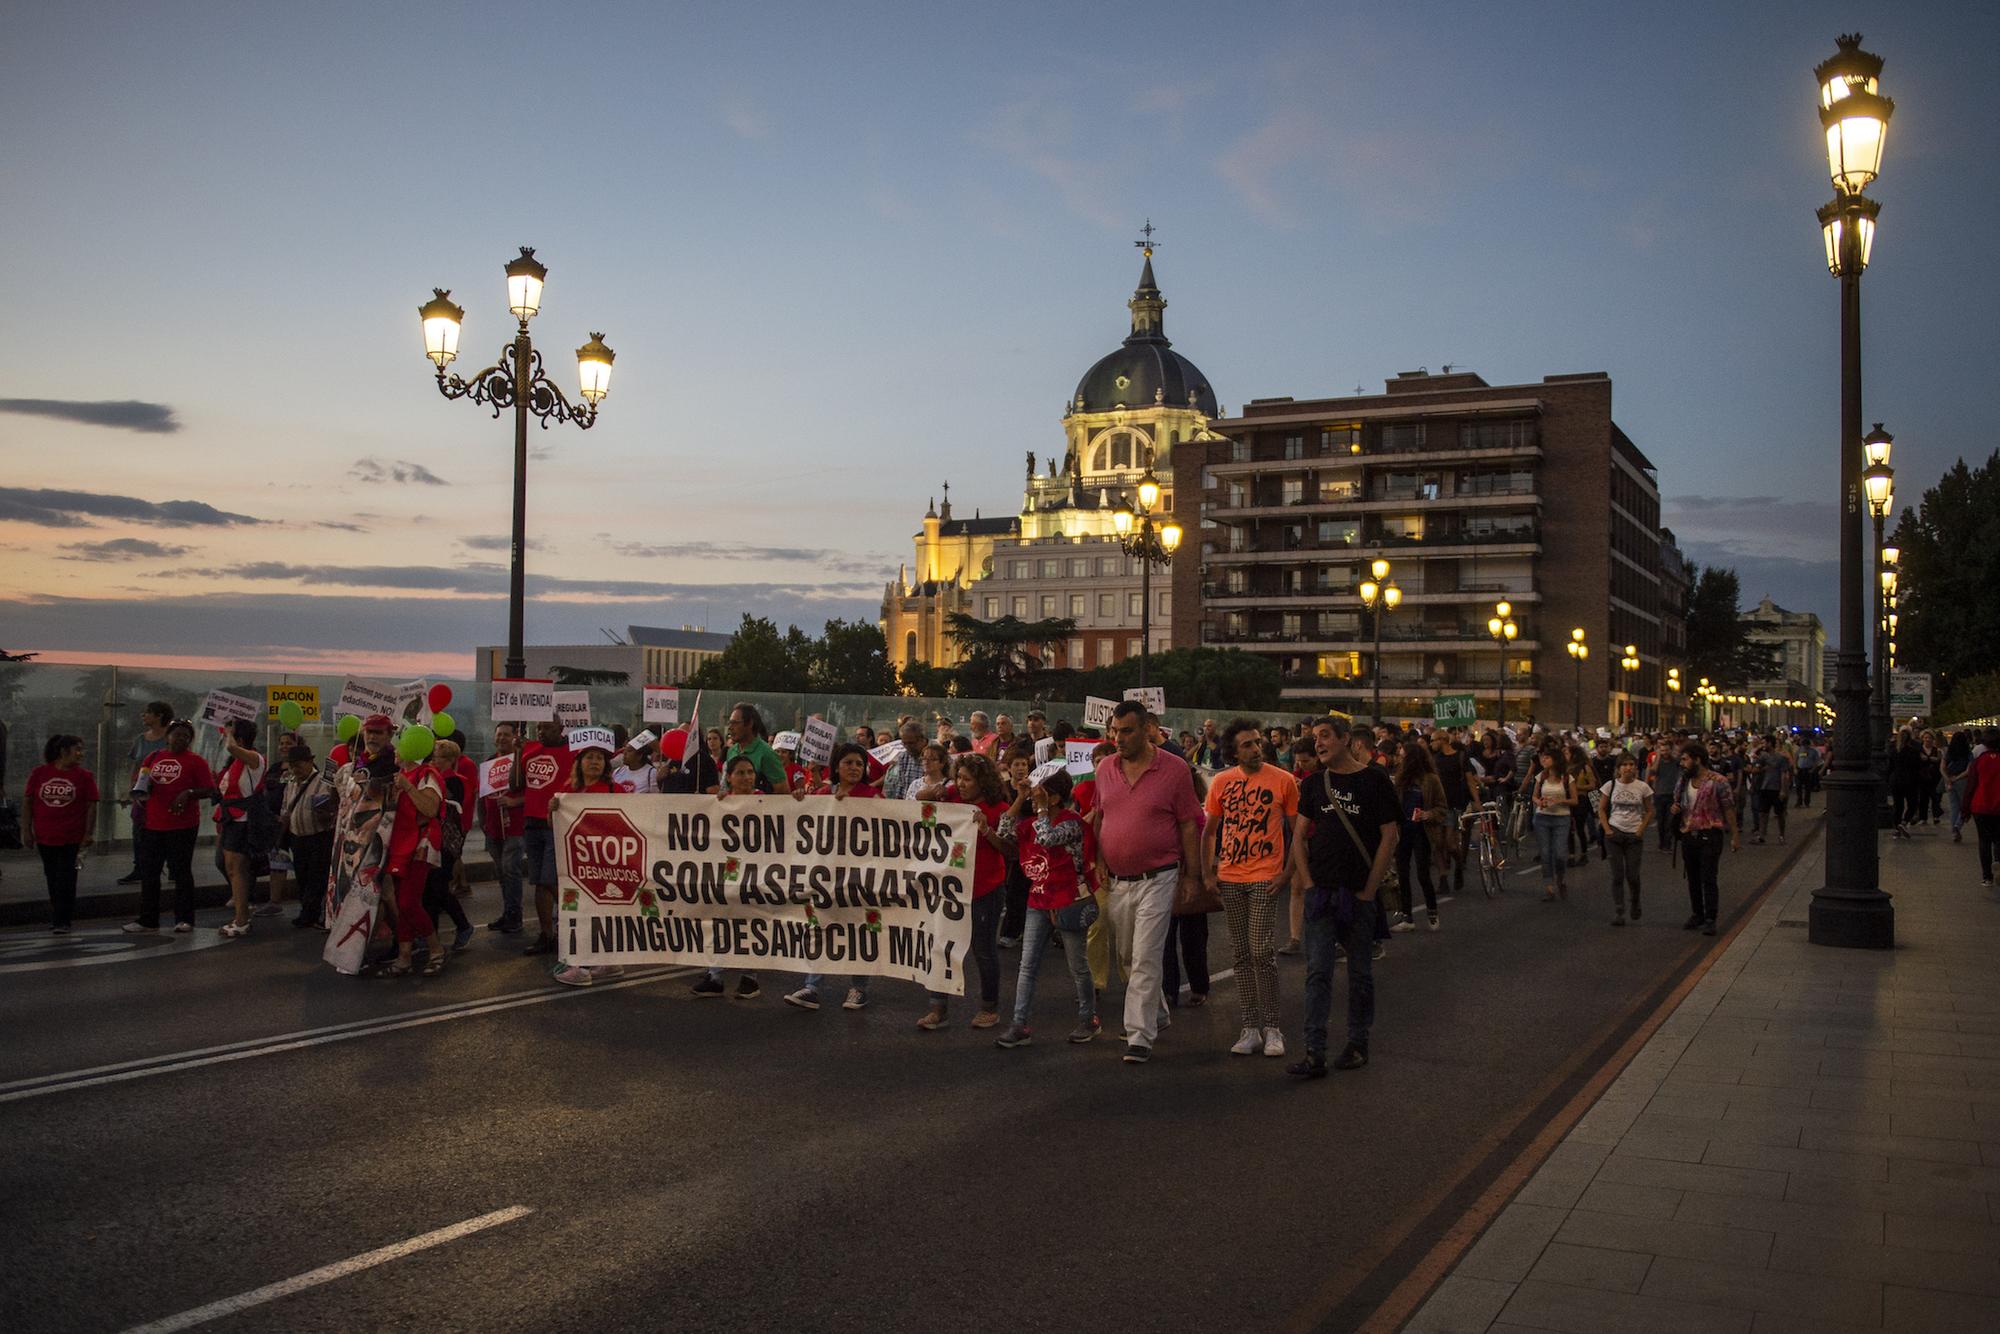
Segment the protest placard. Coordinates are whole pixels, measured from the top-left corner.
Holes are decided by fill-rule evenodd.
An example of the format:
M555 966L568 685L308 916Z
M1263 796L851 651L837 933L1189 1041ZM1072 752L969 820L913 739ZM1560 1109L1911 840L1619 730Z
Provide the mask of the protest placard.
M589 691L585 690L558 690L553 693L555 710L565 730L588 726L592 722Z
M512 754L501 754L478 766L479 787L477 796L482 798L505 791L508 785L512 767Z
M239 720L255 722L263 716L265 709L258 701L219 690L211 690L204 699L197 720L205 726L219 726Z
M403 683L395 687L396 697L391 717L399 727L421 724L428 725L433 716L428 701L429 683L422 679Z
M1123 695L1124 700L1136 700L1157 717L1163 714L1166 707L1166 699L1164 687L1133 687L1126 690Z
M838 801L831 797L566 795L554 815L563 957L581 964L661 964L831 972L901 978L944 994L965 994L976 817L971 806L878 800Z
M596 747L615 755L617 751L615 733L609 728L585 726L569 729L566 734L566 744L571 751L579 751L588 747Z
M833 746L838 742L838 731L831 723L819 718L810 718L806 721L799 744L798 757L800 763L822 765L829 763Z
M1093 751L1099 743L1091 740L1069 740L1064 742L1064 758L1066 770L1074 777L1079 778L1090 776L1094 773L1095 763L1092 758Z
M679 690L671 687L645 686L642 690L642 722L663 724L669 727L679 724Z
M1085 727L1102 729L1108 725L1117 701L1087 695L1084 707L1083 723Z
M317 721L320 717L320 699L319 688L315 685L270 684L266 686L267 706L266 718L271 721L277 721L280 715L280 706L289 701L298 705L304 721Z
M801 741L801 734L796 731L786 730L778 733L769 740L774 751L791 751L796 759Z
M555 694L552 681L537 679L494 679L491 684L491 717L494 722L513 722L536 723L549 720L555 712Z
M893 766L898 763L905 749L900 739L881 744L869 752L872 758L886 768Z
M379 713L395 717L398 696L396 687L354 678L345 678L339 699L334 706L334 717L349 716L365 717Z
M1046 779L1057 773L1065 772L1066 768L1065 762L1061 760L1051 760L1033 768L1029 776L1029 787L1039 787Z
M627 744L628 748L641 753L658 739L656 733L649 728L629 738Z

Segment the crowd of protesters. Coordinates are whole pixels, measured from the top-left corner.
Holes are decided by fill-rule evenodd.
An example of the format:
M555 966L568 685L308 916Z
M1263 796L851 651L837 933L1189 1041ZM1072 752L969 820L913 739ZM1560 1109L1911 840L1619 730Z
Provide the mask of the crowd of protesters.
M196 727L159 702L146 708L127 779L139 913L126 932L160 931L164 881L173 882L173 931L194 929L193 859L206 800L232 908L222 939L241 939L297 885L296 928L326 928L336 907L335 838L355 807L395 811L380 863L382 939L372 972L434 976L476 937L462 902L464 840L479 829L492 853L502 904L489 932L524 933L531 886L536 930L523 953L550 957L557 981L584 987L621 971L559 958L554 814L568 794L628 792L923 800L967 804L976 814L969 950L979 985L970 1024L1012 1050L1035 1040L1028 1018L1041 964L1052 941L1061 949L1076 997L1071 1044L1099 1038L1104 997L1122 989L1124 1060L1145 1063L1179 1008L1208 1002L1208 915L1224 914L1240 1019L1233 1054L1285 1057L1276 956L1305 955L1303 1052L1285 1069L1302 1080L1367 1064L1374 1013L1374 967L1394 933L1443 929L1441 906L1463 891L1481 806L1506 845L1538 862L1542 903L1561 904L1593 852L1608 867L1612 926L1643 920L1647 835L1677 855L1690 903L1683 929L1715 934L1723 849L1786 837L1788 809L1810 804L1828 764L1824 741L1810 734L1563 734L1534 727L1369 729L1338 715L1272 726L1247 718L1169 736L1138 702L1119 704L1101 737L1031 710L1018 733L1010 717L971 713L965 732L904 717L893 731L859 727L820 765L800 763L794 733L774 740L754 705L735 705L724 729L686 729L677 745L616 730L497 724L493 760L478 766L448 737L423 754L398 756L390 718L372 715L322 760L293 733L280 734L273 771L249 722L220 727L216 765L195 751ZM1954 843L1972 822L1985 886L2000 833L2000 735L1962 730L1946 736L1905 729L1887 757L1898 839L1949 818ZM96 840L99 791L78 736L52 736L25 787L25 840L41 853L57 935L72 931L79 865ZM756 975L708 970L691 987L698 998L761 996ZM1345 1043L1328 1059L1334 976L1346 967ZM813 972L782 998L798 1010L819 1010L830 979ZM925 1032L949 1027L951 998L933 993L915 1022ZM856 975L838 987L845 1010L870 1006L870 979ZM1095 742L1087 774L1054 762L1076 738ZM1018 950L1011 1013L1001 1013L1002 950ZM252 882L268 863L272 902L252 912Z

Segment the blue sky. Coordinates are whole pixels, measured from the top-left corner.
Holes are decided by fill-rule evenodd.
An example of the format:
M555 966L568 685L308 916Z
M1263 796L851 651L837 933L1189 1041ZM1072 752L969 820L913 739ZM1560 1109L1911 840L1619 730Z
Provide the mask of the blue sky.
M479 410L439 399L421 357L414 307L440 284L468 307L462 370L490 362L508 334L499 266L530 243L552 269L537 336L565 385L587 332L603 329L619 360L601 424L535 436L532 640L596 640L599 625L871 616L926 501L948 477L961 510L1017 507L1022 453L1058 448L1060 404L1080 373L1124 334L1138 223L1157 224L1168 331L1235 409L1251 396L1350 392L1400 370L1452 362L1502 383L1585 369L1613 375L1616 418L1658 465L1669 518L1696 557L1739 567L1746 592L1831 615L1838 376L1835 285L1822 265L1812 210L1828 195L1810 72L1842 29L1861 27L1895 101L1874 264L1864 284L1868 419L1888 422L1905 500L1961 455L1984 458L1993 373L1975 333L1995 305L1990 72L2000 24L1990 7L1453 5L1041 6L524 6L38 6L14 17L0 58L9 308L0 326L0 546L9 569L0 644L55 653L463 667L468 646L501 639L510 433Z

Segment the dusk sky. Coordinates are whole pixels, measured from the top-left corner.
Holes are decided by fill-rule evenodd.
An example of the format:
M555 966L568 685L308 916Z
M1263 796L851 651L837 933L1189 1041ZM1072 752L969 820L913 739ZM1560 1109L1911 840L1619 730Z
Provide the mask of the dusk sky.
M1695 559L1738 567L1745 592L1833 618L1838 375L1836 282L1825 271L1813 210L1830 196L1810 70L1853 27L1886 62L1882 89L1898 103L1880 182L1881 228L1863 289L1867 418L1895 433L1899 502L1912 502L1954 459L1990 453L2000 187L1991 87L2000 13L1993 5L1715 5L551 6L33 5L14 12L0 58L7 308L0 330L0 647L61 660L468 672L474 644L503 642L512 423L436 394L415 310L440 285L468 309L459 371L488 365L511 333L500 267L526 243L551 267L536 334L551 370L574 397L574 347L601 329L618 362L598 426L533 432L529 640L585 643L632 622L732 629L745 609L816 629L828 615L872 619L927 501L947 478L960 513L1018 509L1023 452L1061 449L1060 406L1082 372L1126 333L1138 226L1154 222L1168 333L1235 412L1249 397L1371 392L1396 371L1453 363L1501 384L1598 369L1614 377L1614 417L1658 466L1667 519Z

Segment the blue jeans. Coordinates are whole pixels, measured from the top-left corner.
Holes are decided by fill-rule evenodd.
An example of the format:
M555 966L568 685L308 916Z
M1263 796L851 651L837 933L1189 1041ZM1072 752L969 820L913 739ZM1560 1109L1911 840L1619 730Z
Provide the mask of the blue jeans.
M1571 817L1567 814L1555 814L1538 811L1531 818L1542 868L1542 879L1548 883L1563 883L1566 865L1567 840L1571 825Z
M1655 826L1658 831L1658 845L1660 850L1669 850L1674 836L1671 809L1674 798L1672 793L1656 793L1653 798L1655 809Z
M1013 1018L1014 1025L1025 1025L1030 1011L1037 975L1046 944L1051 935L1058 935L1076 990L1079 1023L1087 1024L1095 1013L1095 990L1088 963L1085 931L1056 931L1050 912L1030 909L1025 918Z
M502 900L502 918L517 924L522 922L525 857L522 837L517 836L500 840L497 851L496 869Z
M1305 1037L1308 1059L1325 1060L1327 1033L1331 1009L1331 984L1336 942L1346 949L1348 972L1348 1041L1366 1049L1375 1012L1372 958L1377 902L1356 900L1353 919L1343 927L1331 909L1318 917L1308 914L1303 928L1306 963L1306 1002Z
M826 974L814 972L806 975L803 984L804 988L817 992L828 978ZM849 984L852 989L861 992L865 1000L870 977L866 975L854 975L849 980Z

